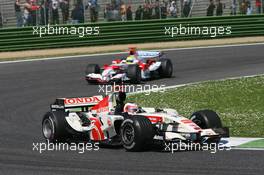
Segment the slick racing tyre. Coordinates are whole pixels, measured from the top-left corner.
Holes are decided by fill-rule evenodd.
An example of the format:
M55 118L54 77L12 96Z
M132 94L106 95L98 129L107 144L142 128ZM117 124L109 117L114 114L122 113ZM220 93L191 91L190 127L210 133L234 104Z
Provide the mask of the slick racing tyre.
M220 118L216 112L211 110L200 110L202 111L198 111L192 114L191 119L194 123L196 123L199 127L203 129L207 129L212 128L210 129L222 128L222 123ZM219 143L220 139L220 137L212 137L214 138L209 138L207 141L207 143Z
M159 69L158 70L160 77L169 78L172 76L173 70L173 66L171 62L171 60L167 59L162 59L161 61L161 65Z
M134 64L130 65L127 67L127 77L130 78L130 82L136 84L140 83L141 79L141 71L138 65Z
M49 112L45 114L42 121L42 132L45 139L50 141L51 142L64 142L70 136L69 131L67 128L69 128L68 124L66 120L63 112Z
M93 73L98 74L100 73L100 68L98 64L88 64L86 68L86 72L85 70L86 75Z
M221 120L217 113L211 110L201 110L196 112L191 115L191 120L195 123L201 128L203 129L214 128L222 128L222 125Z
M121 138L123 146L127 151L141 151L147 148L147 146L151 145L153 138L155 134L154 129L149 119L143 116L132 116L126 119L125 119L121 125Z

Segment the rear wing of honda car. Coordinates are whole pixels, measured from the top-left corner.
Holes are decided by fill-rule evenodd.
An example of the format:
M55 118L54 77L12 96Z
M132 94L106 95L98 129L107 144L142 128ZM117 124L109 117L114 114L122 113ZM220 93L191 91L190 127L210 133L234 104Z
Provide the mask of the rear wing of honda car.
M86 97L68 98L57 98L54 103L50 105L50 107L52 111L61 110L70 111L68 110L74 109L82 111L87 111L92 107L99 103L99 102L103 100L103 96L93 96L91 97Z

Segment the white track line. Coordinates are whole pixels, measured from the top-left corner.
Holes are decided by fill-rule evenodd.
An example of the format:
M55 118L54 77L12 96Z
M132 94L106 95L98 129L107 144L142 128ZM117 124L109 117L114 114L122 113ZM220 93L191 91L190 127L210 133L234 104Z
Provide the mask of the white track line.
M55 60L80 57L84 57L101 56L110 55L121 54L128 53L126 52L112 52L108 53L92 54L91 54L71 56L56 57L52 57L31 59L20 60L10 61L0 61L0 64L16 63L25 62L41 61L46 60ZM243 44L225 45L207 46L196 47L178 48L164 49L160 49L161 52L162 51L169 51L186 50L203 49L219 48L230 47L234 47L251 46L264 45L264 43L252 43L250 44ZM156 51L154 50L149 50L152 51ZM160 50L159 49L155 49L158 50Z
M242 148L234 147L233 149L233 147L230 149L235 150L243 150L256 151L264 151L264 148Z
M259 140L263 140L264 138L260 138L246 137L230 137L228 138L222 138L220 142L221 143L226 146L230 147L234 148L232 147L237 147L241 145L249 143L255 141Z
M246 148L240 147L235 147L226 145L222 145L218 148L226 148L227 149L228 147L228 151L236 150L249 151L264 151L264 148L252 148L254 147L250 148L251 147Z

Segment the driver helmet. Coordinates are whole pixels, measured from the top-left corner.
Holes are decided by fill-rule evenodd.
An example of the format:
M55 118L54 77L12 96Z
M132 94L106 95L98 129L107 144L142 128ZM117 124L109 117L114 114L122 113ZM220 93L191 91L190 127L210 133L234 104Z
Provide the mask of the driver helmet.
M126 103L124 107L124 112L127 112L129 114L134 114L138 112L139 110L138 106L136 105L138 104L132 103Z
M126 58L126 63L129 64L133 64L136 59L137 58L133 55L131 55Z
M124 104L124 102L126 99L126 92L120 91L117 93L116 100L116 102L122 104Z

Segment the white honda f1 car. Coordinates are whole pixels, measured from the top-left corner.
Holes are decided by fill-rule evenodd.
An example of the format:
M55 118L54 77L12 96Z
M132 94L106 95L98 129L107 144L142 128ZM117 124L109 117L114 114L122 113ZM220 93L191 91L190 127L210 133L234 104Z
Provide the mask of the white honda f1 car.
M140 83L141 80L149 79L155 77L166 77L168 78L172 76L173 70L173 66L170 59L164 58L164 54L162 52L154 51L136 51L136 48L130 48L128 57L122 60L118 59L112 61L112 64L108 65L104 65L101 69L98 64L88 64L85 73L87 82L92 84L95 83L102 83L121 82Z
M159 143L184 142L192 143L218 142L223 137L229 137L228 128L222 126L220 118L214 111L208 110L202 110L193 113L190 118L186 118L178 114L176 110L172 109L160 109L140 107L133 103L124 103L126 98L126 94L122 92L117 92L104 97L98 96L75 98L62 98L56 99L55 103L51 105L51 111L46 113L42 121L42 131L45 138L51 142L63 142L69 140L74 139L98 142L102 144L115 145L122 145L128 151L140 151L150 147L151 144Z

